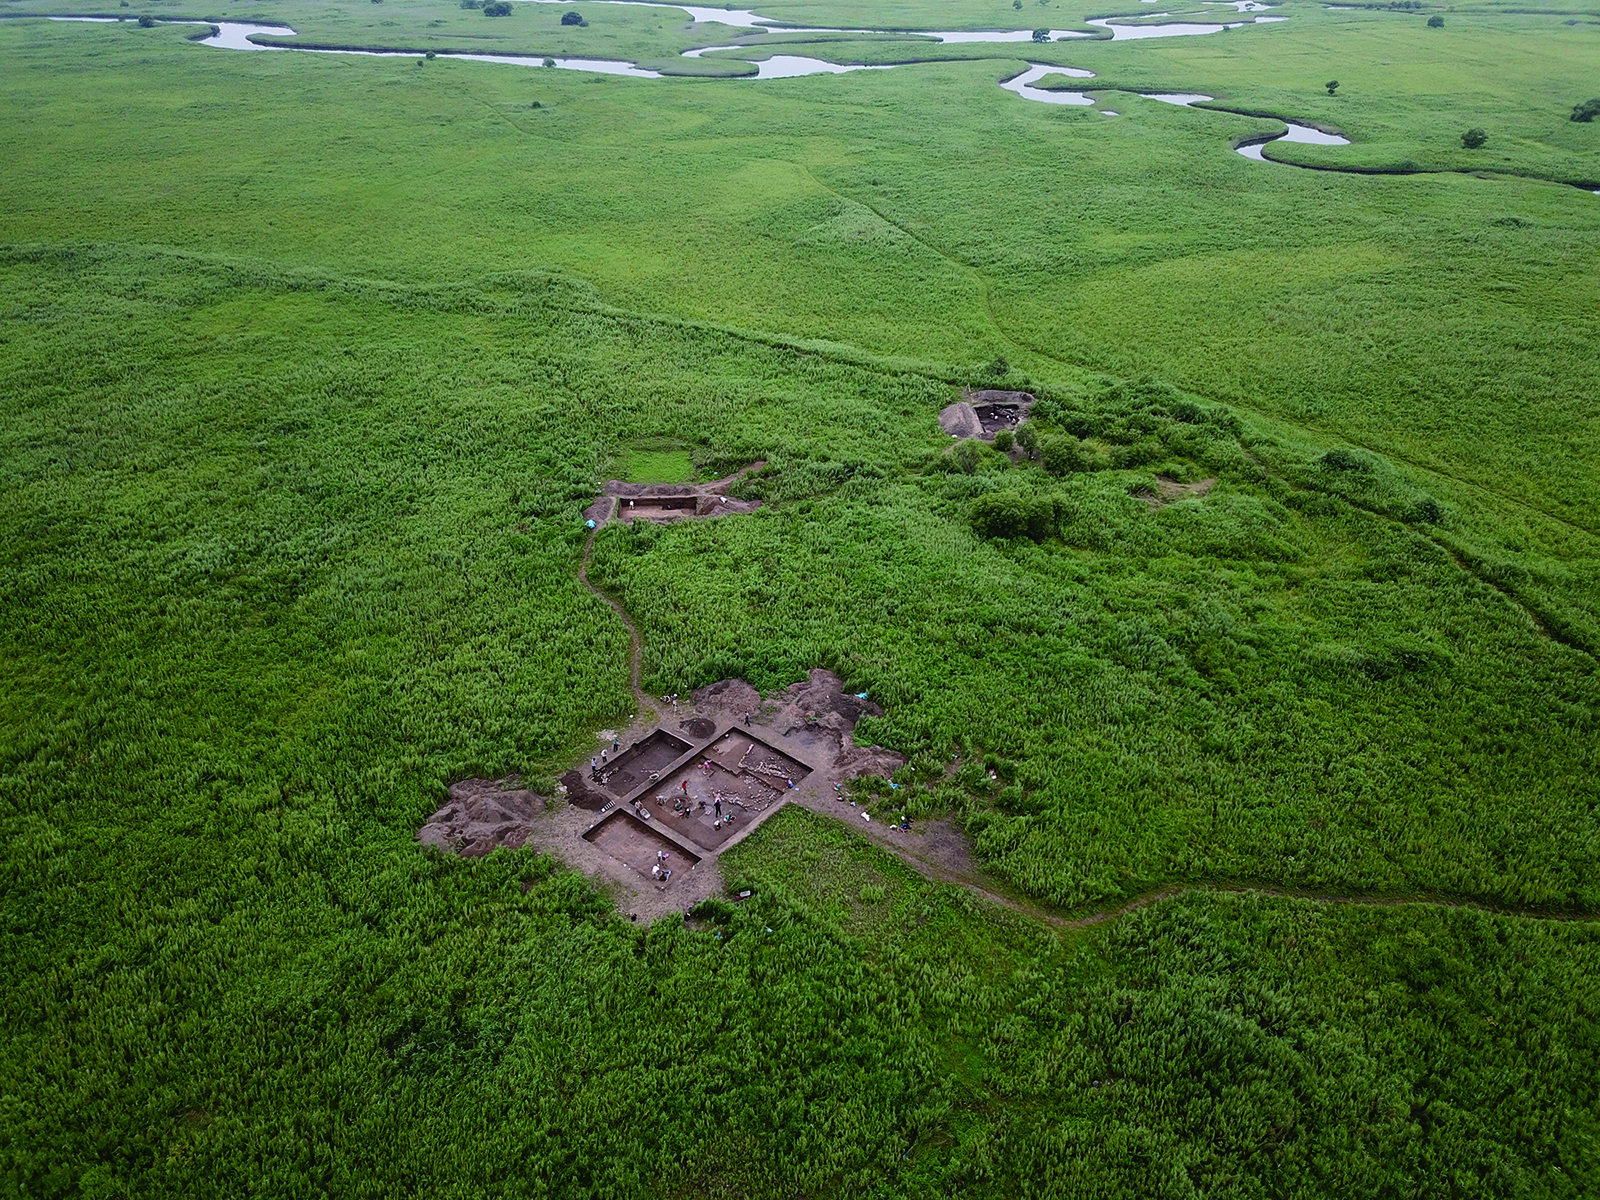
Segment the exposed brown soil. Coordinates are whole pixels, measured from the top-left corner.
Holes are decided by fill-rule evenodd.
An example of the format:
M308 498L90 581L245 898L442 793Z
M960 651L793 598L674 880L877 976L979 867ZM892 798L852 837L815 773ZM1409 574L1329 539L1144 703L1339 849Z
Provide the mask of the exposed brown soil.
M1138 489L1132 494L1151 509L1155 510L1181 499L1192 497L1203 497L1211 491L1217 481L1214 477L1187 484L1181 483L1165 475L1157 476L1155 492L1145 487Z
M656 864L658 852L667 855L662 864L676 876L681 871L692 867L700 861L700 857L662 834L628 812L617 810L582 834L583 839L598 846L630 869L653 880L652 867Z
M1036 399L1031 393L990 389L967 393L962 400L945 407L939 414L939 422L942 429L953 437L992 440L999 430L1017 426L1025 419Z
M679 728L691 738L697 741L709 738L714 734L717 727L715 721L702 717L692 717L679 722Z
M572 769L561 776L560 783L566 790L566 798L568 802L590 811L598 811L612 799L589 779L587 770Z
M498 846L515 848L526 844L531 835L533 818L545 811L549 803L546 798L530 791L506 787L501 782L479 779L466 779L450 785L448 802L434 813L418 833L418 841L469 857L482 857Z
M710 714L721 714L741 720L747 714L756 714L761 711L762 703L759 691L742 679L726 679L699 689L692 693L691 699L696 710Z
M906 756L877 746L856 746L852 734L861 716L881 716L884 712L879 705L846 692L839 677L829 671L818 669L811 672L807 680L793 685L776 695L777 709L772 715L771 723L800 744L826 750L832 759L832 778L841 780L870 774L887 778L906 763Z
M722 680L679 702L678 735L654 727L653 718L622 733L623 750L603 784L591 777L587 762L566 773L553 801L484 780L467 780L452 787L452 800L421 831L418 838L443 850L482 855L498 846L526 846L555 854L613 890L622 909L650 921L670 911L682 912L722 888L715 854L745 837L788 801L820 804L833 794L833 783L868 773L891 774L906 758L877 746L856 747L851 734L861 715L881 715L880 706L847 693L838 676L820 669L763 701L752 685L740 680ZM667 884L648 875L657 849L664 849L682 865ZM625 788L619 774L645 772L638 784ZM649 765L664 755L667 769Z

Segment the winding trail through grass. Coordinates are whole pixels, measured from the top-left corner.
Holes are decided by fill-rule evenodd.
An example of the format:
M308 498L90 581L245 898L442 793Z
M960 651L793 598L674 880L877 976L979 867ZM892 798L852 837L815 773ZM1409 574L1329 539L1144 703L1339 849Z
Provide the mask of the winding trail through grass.
M656 712L655 703L642 691L641 678L642 640L637 628L620 602L589 580L588 571L595 539L599 532L617 518L619 502L615 496L604 496L611 502L605 517L596 521L585 540L578 570L578 579L585 589L609 606L627 630L630 639L629 662L629 687L637 706L636 713L642 717ZM726 485L730 487L745 476L766 466L764 461L756 461L749 464L727 478Z
M835 809L821 803L809 803L805 807L840 821L866 840L891 853L924 878L959 887L994 904L1063 932L1084 930L1162 901L1191 893L1230 895L1253 894L1325 904L1391 908L1410 906L1430 906L1532 920L1586 923L1600 922L1600 914L1585 912L1556 912L1491 904L1447 895L1386 896L1333 893L1315 889L1288 888L1267 883L1222 881L1160 884L1124 901L1078 915L1064 915L1031 898L1008 893L1001 884L918 853L916 845L891 836L888 828L874 824L866 827L843 819Z
M578 570L578 579L587 590L609 606L627 630L630 639L629 662L629 685L637 707L636 712L641 716L656 712L653 703L642 691L640 684L642 643L637 629L620 602L594 584L588 577L588 568L596 535L615 516L617 505L615 498L611 498L611 507L606 519L597 522L586 538Z

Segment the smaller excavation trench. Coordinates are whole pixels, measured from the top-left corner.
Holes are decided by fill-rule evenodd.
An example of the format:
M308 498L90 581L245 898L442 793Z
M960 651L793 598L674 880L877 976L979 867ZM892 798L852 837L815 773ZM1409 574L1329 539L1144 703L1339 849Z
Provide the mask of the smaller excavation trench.
M653 830L629 812L617 810L580 835L630 868L649 878L658 859L658 852L666 854L665 867L675 872L693 867L701 858Z
M991 435L1005 428L1015 428L1021 419L1022 407L1017 404L990 403L974 405L974 412L985 435Z
M692 494L671 496L649 496L633 498L618 498L617 516L625 522L637 520L666 521L699 515L698 510L699 498Z
M597 526L616 520L629 524L638 520L662 523L698 518L713 518L736 513L748 513L760 507L760 501L740 499L728 494L734 483L765 468L765 461L756 461L734 474L702 484L638 484L617 480L607 482L598 498L585 511L586 518Z
M618 797L626 796L646 784L690 750L692 744L660 728L605 763L599 764L594 777L606 791Z

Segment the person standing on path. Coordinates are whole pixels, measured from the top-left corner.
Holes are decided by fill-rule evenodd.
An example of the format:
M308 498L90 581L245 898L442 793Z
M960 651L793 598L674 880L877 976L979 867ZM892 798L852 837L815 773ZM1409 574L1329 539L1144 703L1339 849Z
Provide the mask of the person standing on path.
M716 817L719 821L721 818L721 800L719 796L714 802L714 809Z
M752 714L747 711L744 715L744 723L747 727L751 727L751 718Z

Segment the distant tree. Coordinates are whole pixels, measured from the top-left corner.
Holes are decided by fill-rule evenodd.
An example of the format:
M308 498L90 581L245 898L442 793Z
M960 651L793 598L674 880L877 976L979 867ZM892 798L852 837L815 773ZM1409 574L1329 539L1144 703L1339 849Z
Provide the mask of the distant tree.
M486 17L505 17L512 14L513 5L505 0L488 0L483 6L482 11Z
M483 0L461 0L460 5L461 9L471 10L478 9L482 7Z
M531 102L530 108L536 110L542 108L542 104L538 101Z
M575 11L568 11L561 16L560 23L564 26L582 26L586 24L585 20L579 12Z
M1047 29L1035 29L1032 33L1032 41L1036 43L1046 43L1050 41L1050 31Z
M149 28L154 27L156 23L155 19L147 15L141 15L138 19L138 25L143 28Z
M1004 453L1011 451L1015 442L1015 435L1012 429L1001 429L995 434L994 443L995 449Z
M1582 122L1586 123L1593 122L1597 116L1600 116L1600 98L1594 98L1574 106L1570 119L1575 122Z
M1445 23L1443 15L1434 15L1429 18L1426 25L1431 28L1443 28Z
M1023 7L1022 0L1013 0L1013 9L1020 11Z
M1329 95L1333 96L1340 85L1339 81L1335 80L1331 80L1326 83L1325 86Z
M1462 134L1462 144L1465 149L1476 149L1481 147L1487 142L1487 133L1483 128L1473 127Z

